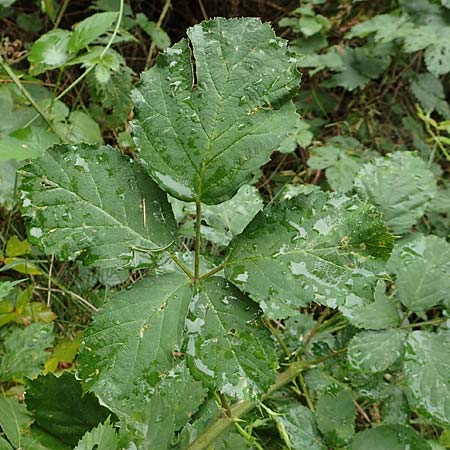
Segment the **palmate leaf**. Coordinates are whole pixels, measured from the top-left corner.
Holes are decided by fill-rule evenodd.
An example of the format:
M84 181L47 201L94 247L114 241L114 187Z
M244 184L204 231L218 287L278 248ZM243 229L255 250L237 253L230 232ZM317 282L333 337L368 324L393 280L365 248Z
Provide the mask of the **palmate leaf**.
M182 200L191 201L197 199L208 204L216 204L230 199L236 192L269 157L296 126L298 117L291 99L297 92L300 76L296 69L297 62L287 49L285 41L276 37L270 26L252 18L226 20L219 18L193 26L187 32L187 37L160 55L154 67L142 75L140 84L132 94L136 118L133 127L137 146L151 176L172 195Z
M394 233L403 234L410 230L411 226L415 224L424 213L426 207L437 191L436 183L433 175L423 160L415 154L408 152L397 152L387 157L376 158L373 163L365 164L359 172L355 182L355 187L361 197L377 206L383 214L383 218Z
M396 246L387 266L388 270L396 275L395 285L397 290L397 295L401 302L410 310L420 312L428 310L444 302L446 306L450 307L449 293L450 289L450 244L443 239L432 235L428 236L418 235L407 242Z
M81 144L77 145L58 145L48 149L42 157L26 167L24 181L21 187L24 211L31 219L28 231L31 242L39 244L47 254L54 254L61 259L72 259L79 257L86 264L108 267L138 266L149 259L145 251L151 252L170 245L173 241L176 227L172 212L164 194L148 177L138 164L127 159L111 147Z
M275 379L276 360L270 335L257 318L257 307L220 277L210 278L196 287L183 275L169 274L158 277L149 277L134 285L132 289L118 294L102 308L86 333L79 361L79 369L86 388L94 392L108 408L118 413L123 409L128 397L137 389L141 382L152 385L158 381L162 373L173 371L174 361L185 354L191 373L206 385L240 398L253 397L267 389Z
M370 300L371 288L375 284L374 265L387 258L391 252L393 238L387 231L375 209L354 198L318 192L306 196L300 195L265 210L257 215L243 233L232 241L232 250L226 262L226 276L238 287L261 305L267 315L276 318L284 318L294 313L298 307L305 306L314 301L334 307L348 304L363 304L366 297Z
M412 404L422 413L432 418L439 424L450 425L450 419L450 335L449 331L438 333L432 333L424 331L416 331L411 333L406 342L404 360L404 370L407 383L412 394Z

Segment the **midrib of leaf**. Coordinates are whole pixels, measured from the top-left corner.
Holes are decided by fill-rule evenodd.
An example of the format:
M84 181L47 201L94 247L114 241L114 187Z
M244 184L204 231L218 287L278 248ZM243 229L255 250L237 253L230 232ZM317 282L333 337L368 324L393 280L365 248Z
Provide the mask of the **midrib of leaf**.
M14 407L13 409L9 402L6 402L8 406L8 409L10 409L12 417L13 417L17 432L18 440L18 447L21 447L21 434L20 430L19 421L15 412Z

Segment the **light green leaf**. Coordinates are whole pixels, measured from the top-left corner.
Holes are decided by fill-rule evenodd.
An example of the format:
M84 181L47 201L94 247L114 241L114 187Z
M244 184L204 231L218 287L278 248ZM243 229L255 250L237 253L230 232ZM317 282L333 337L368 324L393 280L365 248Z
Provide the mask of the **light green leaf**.
M0 450L13 450L13 449L9 443L4 439L1 436L0 439Z
M430 450L432 449L427 442L413 429L409 427L403 427L399 425L385 425L363 431L357 434L349 446L349 450Z
M258 214L245 231L232 242L232 250L226 262L226 276L235 284L261 305L267 315L277 318L284 318L294 313L299 306L307 306L309 302L314 301L334 307L350 302L364 303L360 296L371 298L370 287L375 285L374 266L387 258L392 247L392 237L388 234L375 209L353 198L319 192L304 196L300 195L273 206Z
M71 450L73 446L69 446L61 442L61 441L34 425L32 425L29 430L27 434L23 436L23 448L27 450Z
M33 75L38 75L43 72L63 66L69 60L68 46L71 33L69 31L60 29L54 29L43 35L33 43L28 58L29 62L32 64L31 71Z
M10 160L6 161L0 161L0 205L10 209L16 201L15 188L19 180L19 176L16 172L21 165L21 163L15 160Z
M297 93L300 76L296 68L297 63L288 50L284 41L276 37L270 26L254 18L230 19L217 18L194 26L187 31L187 37L159 56L154 67L142 75L141 83L132 93L136 119L133 126L137 146L151 176L172 195L182 200L191 201L197 199L208 204L217 204L232 198L240 186L249 181L256 170L267 161L270 155L295 127L298 117L291 99Z
M431 73L425 73L423 74L418 74L413 80L411 84L411 89L414 95L417 99L425 113L429 113L436 110L445 118L450 118L450 107L446 100L445 93L441 81Z
M64 141L76 143L81 142L102 144L103 140L99 126L95 120L89 115L82 111L72 111L66 121L56 122L55 126L58 131L66 139ZM40 147L44 149L50 145ZM55 138L52 144L57 142Z
M188 363L192 373L206 385L233 397L242 398L253 398L267 390L275 380L277 363L272 339L259 318L257 306L245 297L235 288L222 278L213 277L204 281L196 292L192 300L186 322L186 351Z
M31 242L41 245L47 254L53 254L64 260L80 257L85 264L95 264L102 267L138 266L149 262L150 258L145 252L152 252L169 245L174 241L175 224L170 207L163 193L147 176L137 163L129 160L110 147L81 144L75 146L67 145L55 146L47 150L43 156L25 168L25 179L21 188L25 216L32 217L27 231Z
M360 158L363 148L360 142L353 138L338 136L327 141L326 145L314 148L310 153L308 164L312 169L326 169L326 174L327 180L332 189L338 192L345 193L352 190L353 186L353 180L358 170L364 161Z
M295 404L277 411L280 415L274 417L278 428L282 428L288 437L288 441L286 443L291 450L325 450L327 448L323 442L317 427L315 417L311 410L300 404ZM279 434L283 436L284 432Z
M450 421L450 336L449 332L433 333L422 331L414 331L408 338L406 342L404 360L404 369L405 377L413 398L413 406L419 408L420 412L432 418L438 423L449 425Z
M98 37L106 32L110 28L117 18L118 14L117 12L103 12L94 14L88 17L79 23L77 25L71 35L67 47L68 51L72 53L76 53L94 41Z
M52 345L54 337L52 332L53 328L53 324L34 323L27 327L23 328L15 328L8 334L3 343L3 351L0 355L0 381L7 381L16 378L34 378L43 370L45 362L50 355L46 350Z
M341 446L350 440L355 432L355 426L356 410L354 406L351 394L349 391L339 388L333 385L320 395L316 403L316 414L318 427L327 442L331 446Z
M158 24L154 22L149 20L146 15L142 13L138 13L136 16L136 22L142 29L152 40L157 47L164 50L171 45L171 41L168 35Z
M365 164L359 172L355 182L355 187L361 197L374 204L383 214L383 218L396 234L406 233L422 216L428 204L435 194L437 189L434 177L424 161L412 152L396 152L385 158L376 158L373 163Z
M383 424L397 424L408 425L411 413L404 391L398 386L391 384L387 390L386 397L382 402L381 411L383 422Z
M403 352L403 346L405 338L405 334L402 330L389 328L385 330L377 331L363 331L355 335L349 343L347 356L350 364L355 370L362 372L369 372L373 373L385 371L401 357Z
M101 406L96 398L91 394L82 395L81 385L72 374L66 373L58 378L51 374L37 378L27 384L26 395L27 408L33 412L33 416L37 425L44 430L61 441L72 446L76 445L80 438L89 430L105 420L109 416L109 411Z
M340 310L350 321L354 325L359 328L375 330L398 326L400 323L399 313L394 300L387 296L385 293L386 286L384 281L380 280L376 285L373 296L373 301L367 301L367 298L362 301L350 301L341 306Z
M242 232L248 224L263 207L263 201L258 191L255 187L248 185L244 185L238 191L235 196L231 199L218 205L202 205L202 220L208 224L202 227L202 233L205 238L220 245L228 245L232 238ZM186 203L172 197L168 199L172 205L177 221L184 221L182 226L180 232L189 236L195 236L195 229L194 220L189 220L187 217L195 216L196 207L194 203Z
M400 243L396 246L386 268L396 275L395 285L397 289L397 295L401 302L410 310L420 312L428 310L443 302L450 308L449 294L450 290L450 244L443 239L436 236L428 236L418 235L404 244Z
M28 429L32 422L32 420L28 413L24 404L19 402L16 398L9 398L1 396L0 399L0 427L3 431L8 439L16 449L22 447L23 433Z
M74 449L75 450L116 450L118 443L117 436L115 431L113 427L110 423L108 419L105 423L101 424L94 428L90 431L86 433L78 443Z

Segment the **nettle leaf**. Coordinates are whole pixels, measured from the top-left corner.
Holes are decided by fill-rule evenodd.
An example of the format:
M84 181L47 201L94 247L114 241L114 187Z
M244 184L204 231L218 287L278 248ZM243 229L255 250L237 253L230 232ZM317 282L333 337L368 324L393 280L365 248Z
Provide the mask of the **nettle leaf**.
M392 328L379 331L364 331L355 335L349 343L347 356L350 364L357 371L373 373L381 372L387 369L398 360L402 357L405 334L402 330Z
M358 433L349 445L349 450L406 450L431 450L430 445L413 429L409 427L405 427L398 425L383 425Z
M55 254L59 259L69 260L78 257L87 265L93 264L103 267L136 267L150 261L148 254L170 245L174 239L176 225L169 205L164 194L148 177L138 164L129 160L110 147L84 144L74 145L58 145L48 149L42 157L24 168L24 181L21 187L24 213L31 218L28 231L30 241L41 246L47 254Z
M449 295L450 287L450 244L443 239L433 235L427 236L419 235L414 237L404 244L400 243L396 246L387 266L388 271L393 272L396 276L395 284L398 298L410 310L420 312L428 310L442 303L450 307Z
M27 384L26 395L26 401L28 409L33 412L36 425L61 441L74 447L85 433L105 420L111 412L101 406L93 394L82 395L81 385L72 374L66 372L59 378L51 374L37 378ZM77 414L73 415L75 410Z
M104 423L99 425L90 431L86 433L73 450L114 450L117 448L118 442L117 436L113 427L110 423L109 419Z
M214 277L204 281L197 290L192 300L186 322L187 336L187 345L186 350L188 363L195 376L211 388L218 388L224 393L236 398L253 398L267 390L275 379L277 364L272 340L258 317L258 310L255 304L246 298L223 278Z
M53 324L34 323L24 328L15 328L8 334L3 343L3 353L0 346L0 381L8 381L15 378L34 378L43 370L45 362L51 354L45 350L51 347L54 339L53 332Z
M371 298L369 287L375 284L374 265L387 258L392 248L392 236L388 234L376 210L354 198L315 191L309 195L300 195L269 208L259 213L243 233L232 241L232 250L226 262L225 275L238 287L261 305L266 314L274 318L284 318L294 313L298 307L305 306L314 301L334 307L346 304L362 304L365 297Z
M123 408L123 403L140 380L152 384L152 380L158 380L162 372L172 370L175 357L186 354L189 367L195 378L230 395L245 398L253 397L269 388L275 378L276 360L270 335L258 319L256 307L223 279L216 277L205 281L197 289L184 275L169 274L159 277L147 278L136 284L129 290L116 295L96 316L93 324L86 333L79 361L79 369L87 389L95 392L102 402L115 412Z
M409 231L412 225L416 223L424 213L428 204L435 194L437 190L434 176L422 159L413 153L407 152L396 152L386 157L377 158L371 163L365 164L355 180L355 187L360 196L374 204L383 214L384 220L393 231L398 234L403 234Z
M0 399L0 427L14 447L14 448L18 448L22 447L24 434L28 429L32 422L32 420L28 413L24 404L19 402L16 398L9 398L1 396Z
M320 395L316 403L316 414L318 427L324 437L330 446L341 446L350 440L355 432L355 424L356 412L351 393L336 386L332 386Z
M298 117L291 99L297 92L300 78L296 61L287 48L285 41L276 37L270 26L255 18L229 19L217 18L194 26L187 31L187 37L159 56L155 66L142 75L140 84L132 93L136 119L133 125L136 143L140 151L140 155L153 179L172 195L182 200L191 201L197 199L208 204L216 204L230 199L243 184L249 181L256 170L267 161L270 155L296 126Z
M67 48L69 52L76 53L94 41L98 37L107 31L117 19L117 12L102 12L91 15L76 25L76 26L70 37Z
M277 411L280 415L274 418L280 431L281 437L285 436L284 439L290 450L326 450L327 448L317 428L315 416L308 408L300 404L294 404Z
M450 336L449 332L433 333L422 331L414 331L408 338L406 342L404 360L404 370L407 383L412 394L413 400L412 404L420 410L420 412L432 418L439 424L450 425L450 382L449 378L450 364Z

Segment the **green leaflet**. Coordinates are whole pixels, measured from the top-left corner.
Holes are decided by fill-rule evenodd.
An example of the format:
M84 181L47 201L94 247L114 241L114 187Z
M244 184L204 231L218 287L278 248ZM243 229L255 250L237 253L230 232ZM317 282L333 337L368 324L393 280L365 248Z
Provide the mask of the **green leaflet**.
M0 450L13 450L11 446L6 440L1 437L0 438Z
M268 388L275 379L276 360L269 333L258 320L256 307L223 279L216 277L206 280L197 289L184 275L169 274L158 277L149 277L136 284L133 288L116 295L96 316L94 323L86 333L79 361L79 369L86 388L96 393L102 403L118 413L126 407L127 398L141 383L153 385L158 381L162 372L173 370L174 358L185 353L188 365L194 377L201 380L207 385L239 398L254 397Z
M420 312L428 310L442 303L450 307L449 295L450 287L450 244L443 239L436 236L428 236L418 235L404 243L396 246L387 266L388 270L396 275L395 285L397 290L397 295L401 302L410 310Z
M80 144L76 145L58 145L48 149L42 157L24 168L25 179L21 187L24 214L31 218L28 231L31 242L40 244L47 254L55 254L58 258L67 260L79 257L86 264L93 264L103 267L136 267L149 261L148 253L168 246L173 242L175 234L175 224L170 207L163 193L145 174L138 164L128 160L112 147Z
M305 196L300 195L260 212L243 233L232 241L232 250L226 262L226 275L233 283L260 303L266 314L276 318L284 318L294 313L296 308L314 301L334 307L341 305L364 304L363 298L371 298L370 286L375 286L375 265L388 257L392 246L392 236L388 234L377 212L371 207L354 198L318 192Z
M281 409L277 412L281 414L275 417L277 427L281 430L280 434L288 437L287 444L291 450L326 450L326 447L317 428L315 417L311 410L300 404L292 404L292 405Z
M364 199L374 204L383 214L384 220L396 234L404 234L421 218L428 204L436 193L437 189L433 174L427 167L426 163L414 153L406 152L396 152L386 158L380 157L375 159L373 163L364 164L355 181L355 187L359 195Z
M197 199L208 204L216 204L231 198L240 186L249 180L256 169L266 162L271 154L296 126L298 117L291 99L297 92L300 76L296 69L297 62L287 49L285 41L276 37L270 26L252 18L226 20L218 18L194 26L187 31L187 37L160 55L155 66L141 76L141 84L132 93L136 118L133 125L136 143L151 176L172 195L182 200L191 201Z
M323 393L319 397L316 404L316 415L318 428L321 432L330 446L341 446L350 440L355 432L355 424L356 410L353 404L351 393L336 386L331 386Z
M358 433L349 445L349 450L407 450L431 450L430 445L413 429L397 425L384 425L374 428Z
M351 366L357 371L373 373L384 371L401 358L403 351L403 344L406 336L402 330L396 329L387 329L379 331L364 331L355 335L348 347L348 359Z
M414 331L408 338L406 342L404 360L404 369L405 377L413 398L413 404L424 414L432 418L439 424L450 425L450 382L449 378L450 364L450 335L448 331L439 333L432 333L425 331Z
M58 378L51 374L40 377L28 383L26 392L27 408L32 411L36 425L61 441L73 447L85 433L106 419L110 413L100 405L97 399L91 394L82 395L81 385L72 374L66 373Z
M30 378L36 377L44 368L44 364L50 355L46 350L52 346L54 337L52 332L53 328L53 324L34 323L24 328L12 328L4 340L3 345L3 352L0 346L0 381L7 381L16 378L21 378L25 377Z
M13 398L8 398L1 396L0 399L0 427L3 431L10 442L13 444L14 448L21 448L23 441L23 433L30 425L32 421L28 413L24 404L19 403L17 399Z
M118 443L117 437L113 426L110 424L109 419L104 423L99 425L90 431L86 433L83 437L78 443L74 450L90 450L94 449L99 450L116 450Z

